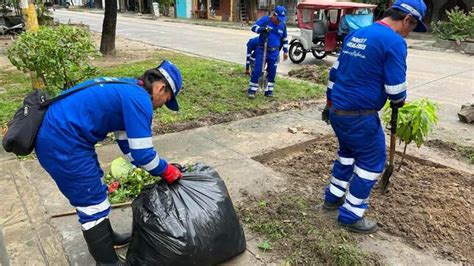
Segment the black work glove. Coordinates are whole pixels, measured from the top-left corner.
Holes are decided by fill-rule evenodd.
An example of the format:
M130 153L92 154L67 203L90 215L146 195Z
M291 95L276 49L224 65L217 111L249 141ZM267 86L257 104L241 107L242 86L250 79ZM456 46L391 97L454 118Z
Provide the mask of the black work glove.
M395 103L391 101L390 102L390 106L392 109L395 108L399 109L400 108L404 106L405 102L404 100L396 103Z
M321 117L323 118L321 119L329 125L330 124L329 115L329 108L330 110L329 106L327 106L323 109L322 113Z
M263 30L264 33L268 33L274 28L267 26L266 26Z

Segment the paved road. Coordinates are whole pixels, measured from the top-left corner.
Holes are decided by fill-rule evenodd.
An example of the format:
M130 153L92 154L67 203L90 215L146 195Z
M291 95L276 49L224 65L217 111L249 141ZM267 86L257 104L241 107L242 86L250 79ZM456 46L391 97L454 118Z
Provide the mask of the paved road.
M437 137L450 140L463 141L474 144L474 127L470 125L463 125L457 121L457 113L461 104L468 102L474 103L474 60L469 56L461 54L425 51L410 49L408 57L408 67L409 99L428 97L440 103L440 124L436 131ZM118 16L117 35L123 37L141 41L145 43L207 57L243 64L245 56L245 44L250 37L255 36L251 31L203 26L188 24L168 22L139 18ZM54 17L63 22L81 22L90 25L91 30L101 32L103 15L83 12L77 12L62 10L57 10ZM287 61L280 64L277 72L285 74L290 70L299 66ZM303 64L322 63L309 55ZM323 62L330 65L334 61L334 57L329 57ZM293 28L289 34L297 34Z

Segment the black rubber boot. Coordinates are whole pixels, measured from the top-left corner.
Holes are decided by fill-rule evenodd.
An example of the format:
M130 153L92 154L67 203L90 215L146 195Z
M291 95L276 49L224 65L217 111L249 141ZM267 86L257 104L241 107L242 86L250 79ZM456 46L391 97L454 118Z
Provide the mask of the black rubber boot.
M127 246L131 240L131 233L126 233L120 234L115 232L111 226L110 222L109 221L110 229L111 233L112 231L113 244L114 248L121 248Z
M363 218L352 224L346 224L339 222L340 226L341 226L348 230L352 232L369 234L375 232L378 228L376 222L372 220Z
M342 196L337 202L333 203L325 201L324 201L322 205L323 209L328 210L337 210L339 207L343 205L345 199Z
M107 218L100 222L100 223L88 230L83 231L83 235L87 244L90 253L96 262L96 265L127 265L120 261L117 256L113 247L113 235L111 229L110 221Z

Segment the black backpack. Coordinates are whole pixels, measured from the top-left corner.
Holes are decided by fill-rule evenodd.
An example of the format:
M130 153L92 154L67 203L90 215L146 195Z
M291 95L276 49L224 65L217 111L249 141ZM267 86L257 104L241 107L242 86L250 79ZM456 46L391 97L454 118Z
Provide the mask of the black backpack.
M99 81L88 84L66 92L56 97L50 99L48 94L42 90L36 90L27 95L23 101L23 105L16 112L13 118L7 125L7 130L3 138L2 143L3 147L7 152L11 152L19 156L24 156L30 154L34 149L38 132L48 108L50 104L66 97L76 92L86 88L105 83L134 84L134 83L119 81Z

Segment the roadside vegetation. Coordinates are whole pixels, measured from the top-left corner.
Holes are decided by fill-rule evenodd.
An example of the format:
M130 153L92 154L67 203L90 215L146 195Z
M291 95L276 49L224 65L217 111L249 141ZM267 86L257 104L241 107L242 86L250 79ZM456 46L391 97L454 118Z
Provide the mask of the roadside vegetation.
M184 79L182 91L179 96L180 112L174 113L164 108L158 110L155 119L159 126L205 118L213 116L242 112L254 112L255 115L264 114L258 111L271 108L278 104L282 104L294 102L303 102L307 100L313 100L324 96L324 90L323 86L302 81L296 81L283 78L277 78L275 89L276 97L271 99L265 98L260 92L255 100L247 100L246 91L248 84L248 77L243 75L244 69L241 65L206 59L180 54L168 51L156 51L150 59L129 63L123 63L114 66L98 67L94 76L84 77L78 81L99 76L122 77L138 77L147 69L154 67L165 58L170 60L180 68ZM29 74L14 70L1 67L0 87L4 88L4 92L0 94L0 125L4 126L9 120L20 105L26 94L32 90ZM221 122L217 118L216 123Z
M468 39L474 39L474 12L465 13L456 6L454 9L445 11L448 17L448 21L441 21L433 22L431 26L432 26L433 32L439 39L446 40L453 40L457 42L465 41Z

